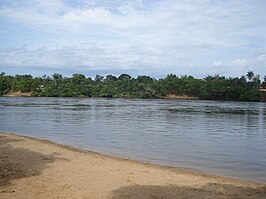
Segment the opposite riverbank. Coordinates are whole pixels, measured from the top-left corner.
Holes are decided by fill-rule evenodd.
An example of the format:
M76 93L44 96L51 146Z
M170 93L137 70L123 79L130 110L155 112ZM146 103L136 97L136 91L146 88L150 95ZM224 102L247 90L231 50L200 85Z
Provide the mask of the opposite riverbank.
M197 97L184 95L177 95L169 94L163 97L153 98L150 99L157 99L178 100L201 100ZM29 92L23 93L19 91L15 92L13 92L3 95L3 97L33 97L35 96L32 96L32 92ZM108 97L111 98L116 98L125 99L123 98L130 99L142 99L144 98L139 98L127 96L122 96L120 97ZM80 98L88 97L89 96L76 96Z
M74 198L107 199L120 199L124 198L153 199L158 198L162 199L181 198L266 198L266 185L246 181L208 175L161 166L142 163L135 161L107 156L97 153L80 150L54 143L49 141L4 133L0 133L0 199L11 198Z
M14 75L16 76L6 75L3 71L0 75L0 82L3 86L0 87L0 96L4 95L11 96L26 96L28 95L36 97L96 97L119 98L134 98L155 99L159 98L182 99L222 100L229 101L236 101L257 102L264 101L265 96L263 90L266 85L266 78L262 83L258 74L256 76L252 71L248 71L247 74L240 77L228 77L217 75L213 76L209 75L203 78L195 78L189 75L185 75L179 77L174 74L169 74L164 78L158 79L143 75L139 75L136 77L132 77L127 74L122 74L118 76L111 75L102 76L97 74L95 78L87 77L82 74L73 74L72 77L64 77L62 74L56 73L50 76L45 75L41 77L34 77L30 74L26 75Z

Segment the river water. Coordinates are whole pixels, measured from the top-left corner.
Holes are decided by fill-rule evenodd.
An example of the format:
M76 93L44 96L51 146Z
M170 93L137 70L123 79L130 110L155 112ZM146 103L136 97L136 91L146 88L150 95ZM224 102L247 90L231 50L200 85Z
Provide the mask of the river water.
M213 174L245 179L266 183L266 103L225 102L221 101L201 101L126 99L80 98L42 98L0 97L0 131L12 132L22 135L51 140L59 143L121 157L128 157L137 160L205 172Z

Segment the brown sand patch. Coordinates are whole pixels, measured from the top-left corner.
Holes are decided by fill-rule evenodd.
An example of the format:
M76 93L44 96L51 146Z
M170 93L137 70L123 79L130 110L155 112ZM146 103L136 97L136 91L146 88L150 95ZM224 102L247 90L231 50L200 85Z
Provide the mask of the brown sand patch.
M203 174L154 165L141 163L136 161L126 160L111 157L92 152L83 151L60 145L51 142L10 134L0 133L0 199L13 198L23 199L44 198L56 198L120 199L124 198L131 199L157 199L192 198L251 198L266 199L266 185L250 182L221 177L211 176Z

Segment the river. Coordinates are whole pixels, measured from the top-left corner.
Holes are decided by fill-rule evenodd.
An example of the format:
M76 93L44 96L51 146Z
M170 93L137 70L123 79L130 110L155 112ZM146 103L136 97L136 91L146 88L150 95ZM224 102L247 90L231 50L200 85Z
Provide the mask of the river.
M0 97L0 131L11 132L21 135L25 135L43 139L48 139L58 143L120 157L128 157L137 160L214 174L266 183L266 103L258 103L190 100L191 101L178 100L122 99L88 98L58 98Z

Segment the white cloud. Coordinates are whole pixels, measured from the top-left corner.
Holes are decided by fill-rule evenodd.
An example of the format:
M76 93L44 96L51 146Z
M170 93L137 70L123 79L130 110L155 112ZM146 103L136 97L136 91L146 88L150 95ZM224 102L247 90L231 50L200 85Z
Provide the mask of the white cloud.
M135 69L140 68L144 66L149 65L153 67L158 66L158 61L161 61L158 56L164 56L165 52L161 51L160 52L151 48L141 47L143 48L135 48L131 46L124 45L116 46L104 44L99 45L94 43L89 43L86 45L72 46L56 48L45 47L32 49L22 48L14 48L1 51L0 56L2 62L0 66L15 66L20 67L35 66L66 67L81 67L93 70L100 70L107 69L111 66L118 70L131 69Z
M199 69L208 73L208 69L219 73L226 73L224 66L229 70L237 70L242 73L242 68L254 66L262 73L266 71L258 66L265 66L265 53L251 57L251 53L258 49L265 52L265 46L261 41L266 39L266 29L263 25L266 20L266 15L264 9L266 4L260 1L240 0L218 2L207 0L196 1L186 0L147 1L143 0L129 1L122 1L116 0L111 2L103 0L79 1L50 0L8 1L3 0L4 3L0 7L0 17L4 20L23 26L26 32L32 32L38 39L19 40L23 47L11 44L1 47L0 52L0 67L5 65L21 67L34 66L43 66L63 68L79 67L97 70L121 70L125 69L138 70L160 70L164 73L185 71L194 75Z
M234 60L232 64L238 66L243 66L248 65L249 61L243 58L242 59L238 59Z
M212 64L215 66L220 66L224 65L224 62L222 61L217 61Z
M266 54L263 54L261 55L258 56L258 61L266 61Z

